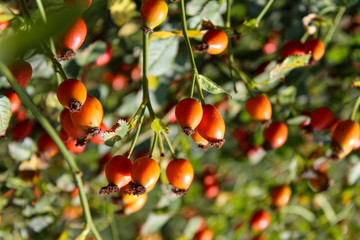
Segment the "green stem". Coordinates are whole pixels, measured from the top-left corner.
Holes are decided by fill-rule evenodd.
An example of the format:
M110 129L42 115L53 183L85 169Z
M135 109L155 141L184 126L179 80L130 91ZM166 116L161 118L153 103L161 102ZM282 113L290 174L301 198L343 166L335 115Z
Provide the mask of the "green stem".
M265 6L256 19L256 23L257 27L259 25L261 20L264 16L271 6L273 4L274 0L269 0Z
M143 101L147 101L147 107L149 111L150 117L154 120L156 116L151 104L149 95L148 78L149 73L148 66L148 52L149 38L149 34L143 33L143 75L142 79L143 89Z
M346 8L344 7L340 7L338 12L334 19L334 21L331 27L327 33L323 41L323 42L325 46L326 47L332 38L333 34L334 34L337 27L342 17L346 10Z
M194 56L191 45L188 35L186 16L185 5L184 0L180 0L180 4L181 8L180 7L181 17L181 23L182 31L184 38L190 62L192 67L193 77L193 81L192 86L195 86L194 85L194 81L196 81L198 88L200 101L204 104L206 103L205 102L202 91L201 86L199 87L200 83L199 80L197 67L195 61ZM193 97L193 87L192 88L191 95L189 96Z
M136 132L133 140L132 141L127 157L127 158L131 158L130 157L134 149L140 133L144 118L145 114L145 111L143 111L141 115L140 120L138 124Z
M360 104L360 96L359 96L356 101L353 107L352 112L350 119L353 121L355 120L356 114Z
M228 45L228 51L229 69L230 79L232 80L233 84L234 92L237 93L236 82L235 78L233 77L232 68L234 60L232 49L232 40L230 37ZM225 27L227 28L231 28L231 0L227 0L227 5L226 20Z
M25 0L19 0L20 5L24 16L24 18L27 24L32 25L33 23L31 19L31 17L27 6Z
M306 41L309 36L306 32L305 32L300 41L303 43Z
M162 130L161 133L165 140L172 155L175 160L176 158L175 151L170 140L165 132Z
M161 133L160 132L158 139L159 145L160 155L162 158L165 154L165 151L162 137Z
M45 23L47 22L47 19L44 7L42 3L42 0L36 0L37 5L40 12L40 14L42 18Z
M159 136L159 134L157 133L155 133L154 136L151 148L149 157L152 158L154 154L154 152L156 148L157 143Z
M8 68L4 63L0 62L0 69L8 80L19 97L21 101L25 104L32 113L48 134L53 140L58 147L65 160L69 166L71 172L74 178L76 186L78 187L80 200L83 210L85 217L86 224L87 224L95 238L96 239L102 239L98 232L92 219L90 210L86 196L84 190L82 180L81 178L82 174L73 158L60 138L55 130L48 121L40 112L30 98L26 93L19 85L13 76Z
M195 86L196 78L198 77L197 74L193 74L192 82L190 94L190 98L193 98L193 95Z

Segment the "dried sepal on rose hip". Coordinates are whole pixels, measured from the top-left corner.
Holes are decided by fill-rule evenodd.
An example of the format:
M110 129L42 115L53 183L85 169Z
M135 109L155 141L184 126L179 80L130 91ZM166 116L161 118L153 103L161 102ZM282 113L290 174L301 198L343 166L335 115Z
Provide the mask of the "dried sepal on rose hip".
M104 143L104 139L103 136L104 132L109 130L109 129L103 122L100 127L100 133L96 136L89 139L92 142L96 144L102 144Z
M61 129L59 134L61 139L69 151L75 154L79 154L83 152L84 151L86 147L86 143L85 143L82 145L76 145L77 143L77 141L70 136L64 129Z
M71 119L75 126L86 133L85 140L89 140L90 138L95 137L99 134L101 129L100 128L103 118L103 109L102 105L99 101L98 99L93 96L89 95L87 95L87 97L80 111L76 112L70 112Z
M175 115L176 119L184 134L190 136L190 135L194 134L194 129L200 124L203 114L203 110L200 102L192 98L186 98L182 100L176 105L175 111Z
M126 191L126 194L136 195L138 196L150 191L154 188L160 176L160 168L158 163L154 160L150 158L146 157L141 157L136 160L132 166L131 172L131 176L132 180L130 183L130 189Z
M196 129L201 136L209 142L209 146L214 146L217 148L221 148L225 141L224 137L225 133L225 123L221 115L215 107L209 104L207 104L202 106L203 110L203 115L201 121L197 127Z
M212 55L216 55L221 53L227 48L228 44L228 38L227 34L223 31L219 29L209 29L204 35L202 39L202 42L194 47L195 52L206 52Z
M153 32L153 29L162 23L166 17L168 12L168 7L166 2L162 0L145 0L142 4L141 6L140 13L142 21L143 26L141 28L144 32L145 34Z
M114 197L111 199L113 203L123 208L115 213L122 215L128 215L136 212L142 209L143 207L146 203L147 199L147 195L146 193L142 195L139 196L126 194L127 191L130 190L130 185L128 184L126 185L120 189L119 195L121 196L117 197Z
M123 156L118 155L113 157L107 162L105 169L105 174L109 184L101 189L98 194L110 194L114 192L119 192L121 188L128 184L131 180L131 172L132 166L133 164L131 160Z
M187 193L192 182L194 177L194 171L192 166L190 162L185 159L176 159L171 161L168 165L166 169L166 175L169 182L174 188L172 190L175 194L182 195L188 194Z
M76 54L75 52L80 48L84 41L86 37L87 33L87 29L86 24L82 18L77 18L70 28L67 31L60 39L58 42L57 51L57 56L60 61L66 61L72 59Z
M339 160L343 158L349 154L353 149L356 142L359 138L359 134L360 128L358 123L354 121L350 120L346 120L341 122L336 126L336 127L333 134L332 135L331 142L332 158L335 160Z
M81 108L83 104L84 104L87 97L87 90L85 86L80 80L74 79L67 79L60 84L57 89L57 97L60 103L66 108L70 110L70 112L76 112L80 111Z

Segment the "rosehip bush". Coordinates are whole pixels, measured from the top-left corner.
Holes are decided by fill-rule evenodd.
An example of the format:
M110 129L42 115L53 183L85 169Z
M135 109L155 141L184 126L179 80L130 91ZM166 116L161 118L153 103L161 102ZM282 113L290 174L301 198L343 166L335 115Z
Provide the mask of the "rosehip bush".
M130 0L46 0L29 1L20 0L1 3L0 17L0 239L358 239L360 167L359 147L360 63L359 41L360 29L359 0L343 1L296 1Z

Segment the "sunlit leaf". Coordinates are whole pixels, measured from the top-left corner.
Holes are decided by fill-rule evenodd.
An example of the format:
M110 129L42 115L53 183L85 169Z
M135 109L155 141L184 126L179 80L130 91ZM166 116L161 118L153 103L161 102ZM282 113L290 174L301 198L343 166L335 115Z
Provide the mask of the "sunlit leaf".
M126 134L128 130L128 126L126 121L121 119L117 121L117 122L109 131L105 131L103 135L104 140L105 144L109 146L113 146L116 142L121 140Z
M177 38L169 38L167 39L160 39L153 41L149 44L149 57L148 61L149 69L149 75L159 76L169 71L173 64L178 53L178 49L179 39ZM142 57L141 60L142 62Z
M218 94L225 93L229 95L230 95L229 93L225 91L222 87L217 84L210 79L202 75L199 75L199 79L201 84L202 89L212 94Z
M0 95L0 137L5 135L6 130L8 127L10 119L12 114L10 109L11 105L10 100L6 97L2 95Z
M132 0L108 0L108 6L112 20L119 26L121 26L130 20L135 16L136 12L136 3Z
M17 161L30 160L30 158L35 149L35 145L34 141L30 138L26 138L22 141L9 143L8 147L10 156Z
M166 124L166 123L161 120L162 119L156 118L152 121L151 127L154 132L158 133L162 131L163 129L167 134L170 130L170 129Z
M306 121L311 118L308 116L303 115L299 115L299 116L294 117L287 120L286 123L289 125L298 125L305 121Z
M153 233L161 229L168 221L171 218L172 214L166 213L157 214L155 213L151 213L147 218L143 225L142 224L141 229L140 231L142 235L146 235L152 233Z
M292 56L288 57L281 63L277 65L276 66L270 73L270 76L269 76L271 80L277 80L289 73L292 70L296 68L303 67L307 65L311 56L309 55L311 54L308 54L304 56Z
M39 216L32 218L30 222L29 221L29 226L33 231L38 232L39 232L48 226L52 223L54 222L54 218L52 216L46 215L44 216Z
M154 36L163 39L169 38L175 36L179 36L183 37L182 31L180 30L175 30L173 31L157 31L153 33L152 32L152 36ZM188 36L189 38L193 38L200 37L204 35L205 34L199 31L201 30L188 30Z

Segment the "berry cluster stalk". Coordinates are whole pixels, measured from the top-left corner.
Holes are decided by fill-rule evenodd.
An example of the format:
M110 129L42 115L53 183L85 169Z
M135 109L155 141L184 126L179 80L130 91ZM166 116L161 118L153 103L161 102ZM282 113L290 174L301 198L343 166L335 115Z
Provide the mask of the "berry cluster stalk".
M184 0L180 0L181 9L180 7L181 15L181 21L182 31L187 49L189 56L190 62L192 67L193 75L191 91L190 98L191 96L192 99L194 90L195 82L198 89L200 102L204 105L205 103L204 97L203 95L198 72L195 61L193 52L192 50L190 41L188 35L187 25L186 18L185 5Z

